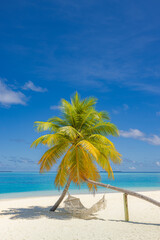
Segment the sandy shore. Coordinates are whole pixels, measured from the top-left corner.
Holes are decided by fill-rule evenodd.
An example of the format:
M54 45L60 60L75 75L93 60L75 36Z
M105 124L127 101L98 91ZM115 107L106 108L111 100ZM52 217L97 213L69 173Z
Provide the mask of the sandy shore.
M150 240L160 240L160 209L157 207L145 201L133 197L129 197L129 208L130 222L124 222L123 195L119 193L110 193L105 195L107 201L107 205L106 209L101 211L96 214L96 219L86 220L74 218L59 211L52 213L48 211L58 197L39 197L19 199L0 200L0 239L7 240L56 240L60 239L75 240L98 240L102 239L109 240ZM101 198L103 194L96 194L96 196L90 195L80 195L82 203L87 207L89 207ZM153 191L151 192L144 192L143 194L151 197L160 202L160 191ZM63 208L63 204L59 207Z

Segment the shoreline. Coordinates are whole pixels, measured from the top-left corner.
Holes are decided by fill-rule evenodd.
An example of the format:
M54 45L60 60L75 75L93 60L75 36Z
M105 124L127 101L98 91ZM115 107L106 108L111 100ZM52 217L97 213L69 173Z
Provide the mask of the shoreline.
M18 192L12 193L4 193L0 194L0 201L6 200L19 199L31 198L44 197L56 197L60 196L63 190L63 189L59 191L52 190L54 191L49 190L39 191ZM78 190L74 190L72 189L68 192L72 195L92 195L105 194L120 193L118 192L110 189L106 189L106 191L99 191L94 193L89 191L88 189ZM139 189L135 188L124 188L130 190L137 192L143 193L144 192L159 192L160 190L160 188L155 188L139 187Z

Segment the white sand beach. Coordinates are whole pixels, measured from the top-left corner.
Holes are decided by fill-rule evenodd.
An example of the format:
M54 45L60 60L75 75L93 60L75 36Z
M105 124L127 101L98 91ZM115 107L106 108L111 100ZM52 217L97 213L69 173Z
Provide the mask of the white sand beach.
M124 222L123 194L117 193L109 193L105 195L107 202L107 206L105 210L102 210L95 215L95 219L88 220L73 218L69 215L57 210L55 213L49 212L49 209L54 203L58 197L39 197L15 199L0 200L0 240L50 240L58 240L86 240L90 239L95 240L103 239L108 240L160 240L160 209L152 204L134 197L129 196L128 199L130 222ZM85 206L89 207L101 198L103 194L96 194L95 197L92 195L78 195ZM156 200L160 201L160 191L153 191L151 192L143 192L144 195L151 197ZM63 208L63 203L59 209Z

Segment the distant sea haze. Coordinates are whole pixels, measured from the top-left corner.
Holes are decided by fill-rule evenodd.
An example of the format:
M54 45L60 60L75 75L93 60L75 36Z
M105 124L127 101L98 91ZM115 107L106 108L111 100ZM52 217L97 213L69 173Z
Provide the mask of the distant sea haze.
M7 198L12 196L18 196L23 197L21 196L43 195L47 194L55 195L59 194L58 190L55 188L54 181L57 172L53 172L42 174L35 172L0 172L0 198ZM146 173L138 172L114 172L115 180L109 180L106 172L101 172L101 182L115 186L138 191L143 191L160 190L160 172L153 173L145 172ZM79 187L72 183L69 189L70 193L88 193L89 191L86 184L83 184ZM103 192L107 193L110 190L103 188L98 187L98 193Z

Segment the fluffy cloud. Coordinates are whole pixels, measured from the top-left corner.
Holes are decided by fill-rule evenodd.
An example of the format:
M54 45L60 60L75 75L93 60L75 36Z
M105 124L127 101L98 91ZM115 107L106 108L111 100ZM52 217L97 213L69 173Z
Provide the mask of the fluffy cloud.
M120 130L120 136L127 138L140 138L144 137L144 133L137 129L129 129L131 130L127 131Z
M156 135L152 135L151 137L146 137L142 139L144 141L149 142L147 143L154 145L158 145L156 146L160 145L160 137Z
M5 79L1 79L0 77L0 104L7 107L13 105L18 104L22 105L26 105L27 99L27 98L22 92L15 89L15 86L13 86L9 85ZM23 88L25 90L31 90L37 92L44 92L48 90L46 88L42 88L38 86L35 86L33 82L30 81L26 83L25 84Z
M26 82L23 88L25 90L31 90L37 92L45 92L48 90L45 88L43 88L39 86L35 86L33 82L31 81L27 81L29 82Z
M16 91L11 88L6 84L4 80L0 79L0 104L4 105L5 106L9 106L15 104L25 105L26 103L27 98L26 97L22 92L18 91Z
M127 138L131 138L138 139L142 141L146 142L152 145L156 145L159 146L160 144L160 137L156 135L146 136L144 133L137 129L129 129L129 131L126 131L120 130L120 136Z

